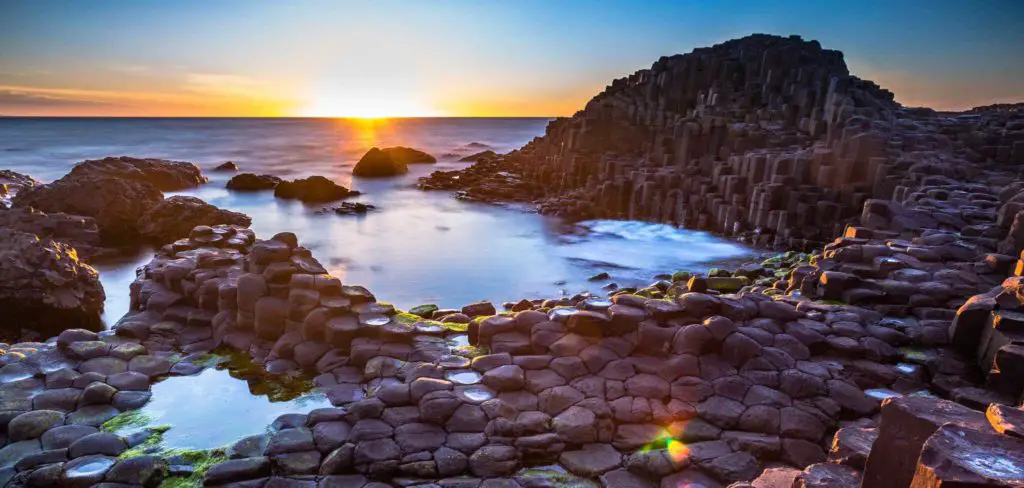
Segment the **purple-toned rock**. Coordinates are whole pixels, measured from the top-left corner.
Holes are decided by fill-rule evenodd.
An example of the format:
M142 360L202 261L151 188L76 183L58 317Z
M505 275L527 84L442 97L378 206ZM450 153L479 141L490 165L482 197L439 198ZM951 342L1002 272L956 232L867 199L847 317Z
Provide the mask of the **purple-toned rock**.
M979 431L963 425L948 424L941 427L925 442L915 469L910 487L917 488L1003 487L1015 487L1024 486L1024 440L999 434L993 431Z

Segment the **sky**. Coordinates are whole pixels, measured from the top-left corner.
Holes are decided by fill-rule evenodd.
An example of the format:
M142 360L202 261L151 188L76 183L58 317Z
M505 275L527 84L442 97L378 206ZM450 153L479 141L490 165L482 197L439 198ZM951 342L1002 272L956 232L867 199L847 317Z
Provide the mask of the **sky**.
M1 0L0 5L0 115L89 116L570 116L614 79L648 67L659 58L755 33L794 34L819 41L825 48L841 50L852 73L891 89L901 104L956 111L983 104L1024 101L1024 0L831 1L825 0L778 2L748 1L452 0L298 0L289 2L269 0Z

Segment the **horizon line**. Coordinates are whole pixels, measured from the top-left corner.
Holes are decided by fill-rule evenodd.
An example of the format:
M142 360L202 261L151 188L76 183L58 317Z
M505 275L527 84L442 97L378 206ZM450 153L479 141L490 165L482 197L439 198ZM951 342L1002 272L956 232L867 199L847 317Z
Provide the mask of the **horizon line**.
M499 115L479 116L466 115L462 116L411 116L357 117L291 116L265 116L243 115L228 115L208 116L200 115L188 116L144 116L90 115L10 115L0 114L0 118L20 119L35 118L50 118L57 119L80 118L109 119L315 119L338 120L362 120L405 119L489 119L499 118L510 119L546 119L567 118L572 116L533 115L529 116L503 116Z

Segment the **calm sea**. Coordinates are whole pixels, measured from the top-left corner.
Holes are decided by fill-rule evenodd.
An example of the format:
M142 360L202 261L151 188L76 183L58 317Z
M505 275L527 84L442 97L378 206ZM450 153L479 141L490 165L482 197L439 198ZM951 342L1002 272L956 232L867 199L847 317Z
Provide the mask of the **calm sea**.
M504 153L542 135L548 118L439 118L378 120L316 119L0 118L0 168L13 169L47 182L64 175L77 161L120 155L184 160L201 166L211 183L187 192L216 205L251 215L255 232L265 238L282 231L293 231L327 268L346 283L367 285L379 298L405 308L428 302L452 308L479 300L514 301L523 298L547 298L589 290L598 293L603 282L588 282L587 277L605 270L619 286L647 284L655 273L684 269L700 270L724 261L746 257L750 251L734 243L705 234L657 224L608 220L566 223L519 208L506 208L458 201L445 193L417 191L416 180L434 170L466 167L458 158L483 149L479 145ZM377 205L378 211L358 217L316 213L324 207L274 199L271 192L248 194L225 191L224 184L231 175L208 171L228 159L237 163L244 172L265 173L287 178L323 175L365 194L354 200ZM411 165L409 174L391 179L360 179L351 177L351 167L370 146L408 145L432 153L440 162L432 165ZM149 252L117 262L97 264L108 296L105 319L111 324L128 309L128 288L136 266L149 260Z

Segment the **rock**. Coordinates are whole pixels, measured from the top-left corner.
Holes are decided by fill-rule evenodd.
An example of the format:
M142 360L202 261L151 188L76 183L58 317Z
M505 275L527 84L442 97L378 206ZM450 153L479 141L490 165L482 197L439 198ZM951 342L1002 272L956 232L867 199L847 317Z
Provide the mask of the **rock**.
M41 183L29 176L5 169L0 169L0 207L6 207L10 206L11 201L16 194L21 190L35 186Z
M881 488L909 486L915 474L915 464L925 442L940 426L949 423L973 429L988 428L988 423L983 414L953 402L924 396L904 396L883 401L879 434L870 451L864 473L864 485Z
M483 384L498 391L512 391L522 389L525 385L525 378L523 369L516 365L505 365L491 369L484 374L482 380Z
M154 488L160 485L164 477L164 473L168 466L166 460L156 456L143 455L121 460L108 471L105 480L109 482L140 485L146 488Z
M375 147L362 156L353 169L353 175L360 177L389 177L404 174L408 171L407 163L394 159L387 153Z
M608 444L585 444L581 450L563 452L559 458L559 462L574 474L588 478L594 478L606 472L621 466L621 454Z
M459 162L476 162L482 159L486 160L491 159L497 158L498 154L492 150L484 150L459 159Z
M792 486L795 488L843 488L860 486L861 479L860 472L853 468L847 466L829 463L819 463L807 467L797 478Z
M7 426L7 438L12 442L16 442L31 439L37 439L49 430L64 424L64 414L60 412L49 410L36 410L23 413L13 418Z
M110 456L117 456L127 448L127 444L124 439L114 434L107 432L99 432L87 435L75 441L69 446L68 451L69 456L73 458L89 455L100 454Z
M970 486L1019 486L1024 484L1024 440L998 434L992 431L981 431L955 424L948 424L941 427L925 442L915 469L911 486L923 488Z
M0 212L0 227L36 235L43 241L50 239L66 244L75 249L80 259L87 260L118 254L117 250L104 247L101 241L99 230L94 219L80 216L61 213L47 213L31 208L14 208ZM0 208L2 208L2 198L0 198Z
M2 331L9 335L20 336L20 327L34 328L50 335L56 334L66 328L98 328L105 297L97 272L91 267L78 260L75 250L64 244L48 240L42 241L34 235L0 228L0 309L4 310L4 323L9 329Z
M323 176L312 176L307 178L280 182L274 189L274 197L288 199L297 199L304 202L328 202L360 194L348 189Z
M561 439L567 443L580 445L594 442L598 440L596 422L596 418L593 412L584 408L576 406L572 406L553 418L551 426Z
M395 161L402 164L407 164L436 163L436 158L422 151L407 147L399 146L382 148L380 151Z
M204 477L204 484L208 486L224 484L240 481L265 477L271 475L271 464L269 459L265 457L252 457L239 459L229 460L214 466L207 471Z
M235 163L231 161L227 161L215 167L212 171L223 172L234 172L239 170L239 166Z
M64 213L94 218L102 240L107 245L132 244L138 237L137 223L144 213L163 199L161 191L153 185L145 181L109 176L95 175L73 176L73 172L49 184L40 185L19 193L13 203L14 207L21 208L31 207L50 213Z
M1019 438L1024 438L1024 409L1011 407L993 403L986 409L986 417L993 429L1002 434Z
M227 189L235 191L258 191L271 190L280 184L282 180L277 177L269 175L258 175L251 173L242 173L232 177L226 184Z
M469 459L469 467L470 471L473 475L486 478L488 477L507 476L516 470L519 464L517 451L512 446L494 445L486 445L476 450Z
M828 455L829 462L846 465L859 470L863 470L872 446L878 435L877 429L854 426L849 426L838 430L835 434L831 449Z
M120 157L109 157L98 160L86 160L75 165L67 176L74 178L92 176L116 177L120 179L142 181L150 184L162 191L177 191L197 186L206 183L207 179L202 176L200 169L196 165L191 163L156 159L145 159L122 156Z
M163 200L150 208L138 221L138 231L143 237L158 243L168 243L187 236L195 226L233 225L247 228L251 223L251 218L242 213L221 209L198 198L189 196L173 196Z

